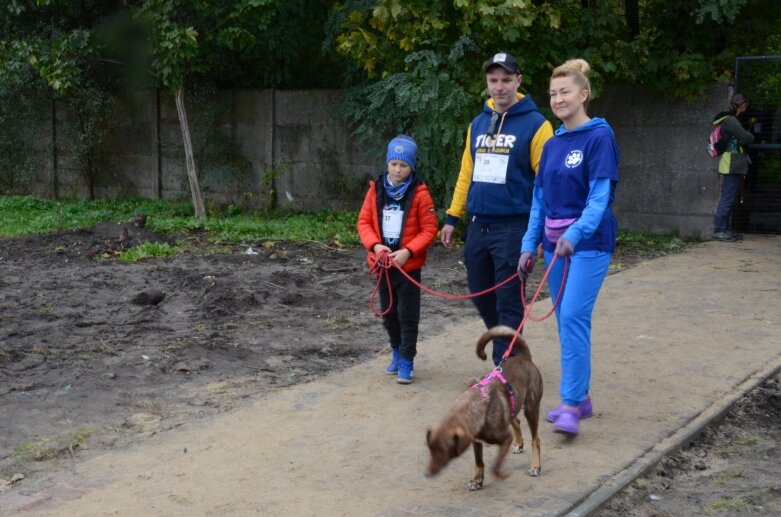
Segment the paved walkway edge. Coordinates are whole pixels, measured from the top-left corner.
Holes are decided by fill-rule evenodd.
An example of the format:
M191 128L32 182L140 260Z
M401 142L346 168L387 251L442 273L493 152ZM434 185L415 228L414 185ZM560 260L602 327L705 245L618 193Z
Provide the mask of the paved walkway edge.
M626 468L608 479L601 487L587 495L579 502L562 514L573 517L587 517L595 514L623 489L636 479L644 476L667 456L680 450L700 435L706 427L721 420L740 398L763 383L769 378L781 371L781 354L765 368L752 373L731 393L718 400L698 414L686 425L682 427L629 464Z

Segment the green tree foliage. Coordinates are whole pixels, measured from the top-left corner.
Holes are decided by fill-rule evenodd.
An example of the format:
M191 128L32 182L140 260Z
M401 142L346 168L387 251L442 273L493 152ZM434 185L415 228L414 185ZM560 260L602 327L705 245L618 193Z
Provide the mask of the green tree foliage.
M350 62L334 51L333 42L339 26L333 27L333 0L287 0L277 3L274 18L258 36L253 43L232 54L231 59L219 59L214 68L213 78L217 87L244 88L327 89L340 88L352 78Z
M234 2L206 2L195 0L143 0L139 6L133 10L135 17L142 22L148 31L152 68L157 78L175 97L182 136L188 178L196 218L205 217L205 205L202 194L197 170L184 94L186 82L200 75L207 75L223 56L251 45L256 41L256 31L262 31L270 22L276 0L245 0Z
M571 57L583 57L592 64L592 82L597 92L606 81L645 85L662 96L693 99L703 95L709 82L728 79L736 55L762 53L781 22L781 3L774 0L489 0L479 1L453 0L347 0L336 7L340 31L335 43L337 51L353 60L365 74L366 82L352 91L344 112L357 126L357 134L378 146L395 132L406 131L419 139L425 176L436 186L452 184L459 165L463 135L470 118L478 112L486 94L481 64L496 51L508 51L517 57L524 75L522 89L535 94L538 105L545 106L548 77L552 68ZM435 188L438 206L444 204L443 192Z
M125 91L146 90L161 86L176 94L181 122L188 120L184 100L185 87L207 86L259 88L284 86L295 87L341 87L342 59L321 50L331 1L279 0L240 0L229 2L205 2L201 0L82 0L78 2L63 0L9 0L0 10L0 91L9 92L23 78L28 81L33 73L48 90L50 97L68 105L74 120L67 118L65 132L75 142L71 152L84 166L87 186L94 193L96 153L111 121L107 114L116 96ZM188 170L196 171L193 152L186 151ZM184 142L189 128L182 125ZM202 202L195 201L198 214ZM196 172L190 180L198 183Z
M136 18L145 23L151 36L150 49L152 56L152 66L164 85L173 91L182 86L186 79L202 74L207 75L217 69L221 62L230 61L234 52L241 52L255 44L274 18L279 0L241 0L230 2L206 2L199 0L142 0L133 10Z
M546 4L540 6L525 0L482 2L456 1L399 1L384 0L379 2L346 2L340 13L342 32L337 39L338 50L356 61L368 76L368 83L351 89L345 108L346 115L356 126L356 134L374 146L380 164L383 145L396 133L407 133L418 139L420 154L420 175L431 185L437 206L442 208L452 188L459 167L466 129L470 120L480 109L485 96L485 83L481 70L483 62L496 51L518 48L536 48L534 53L514 52L525 72L524 85L529 85L539 74L528 72L545 68L547 51L545 46L537 47L533 42L535 34L555 30L561 23L559 10Z
M111 50L101 36L106 34L99 29L112 18L123 3L119 1L95 1L69 2L62 0L13 0L4 9L0 9L0 82L5 92L14 91L23 96L31 94L40 99L41 86L45 86L50 101L67 105L74 119L65 119L65 133L71 142L70 150L92 198L99 170L97 159L98 150L107 133L107 122L118 84ZM16 169L21 174L29 162L6 154L1 159L16 163ZM39 82L29 82L33 75L38 77ZM15 124L23 124L30 120L15 120ZM27 86L19 85L22 78L27 80ZM26 148L34 148L28 140ZM6 134L3 139L15 138Z
M0 194L9 194L26 193L31 184L48 157L50 151L47 147L36 145L40 131L45 130L50 101L45 91L40 88L30 87L30 84L37 85L33 72L29 69L27 74L19 74L9 81L0 81Z
M439 173L439 171L455 171L461 155L457 151L463 146L467 123L477 106L473 101L483 87L472 78L462 75L463 69L458 66L467 53L475 51L471 39L462 38L445 57L428 50L411 52L406 56L404 64L409 70L387 75L382 79L365 86L358 86L348 91L344 112L348 122L356 129L356 135L369 144L377 160L379 173L383 162L385 146L389 138L400 133L412 134L419 144L419 174L431 186L440 206L444 192L451 192L455 179L454 175Z
M53 100L68 104L78 117L74 129L85 133L76 142L98 146L102 137L98 128L113 100L123 90L162 87L182 94L195 84L227 88L339 88L352 85L344 113L362 137L376 145L378 158L387 138L400 131L412 134L420 142L422 175L432 184L440 207L458 169L465 129L487 96L480 65L499 49L518 56L524 74L523 87L544 108L549 71L565 59L578 56L590 60L597 92L606 81L645 85L665 96L691 99L702 95L708 82L729 77L736 55L778 53L781 1L768 0L237 0L229 2L190 0L7 0L0 8L0 94L9 96L34 76ZM85 164L95 160L87 146L76 154ZM768 89L779 82L775 76L762 79ZM16 115L6 109L4 123Z

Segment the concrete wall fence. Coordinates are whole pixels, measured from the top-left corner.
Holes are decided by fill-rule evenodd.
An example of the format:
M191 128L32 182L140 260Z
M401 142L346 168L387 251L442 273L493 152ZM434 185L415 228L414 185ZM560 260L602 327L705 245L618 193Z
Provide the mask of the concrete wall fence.
M275 204L297 210L358 209L369 179L376 176L383 167L381 156L372 156L356 142L336 114L341 91L232 90L219 92L214 100L222 108L204 129L203 114L191 107L191 129L201 132L201 153L196 155L207 199L222 206L232 203L261 210ZM605 117L614 128L621 153L620 182L614 207L621 227L641 231L665 232L676 231L683 235L710 235L713 211L719 195L719 181L714 162L706 153L705 144L712 116L726 106L727 86L712 84L705 99L693 103L661 98L637 86L609 86L591 106L590 115ZM96 183L96 196L103 198L138 196L153 199L189 199L189 191L176 109L172 97L151 93L122 100L115 109L109 134L99 154L101 174ZM68 151L68 141L59 133L56 149L33 184L33 194L45 197L87 197L88 190ZM210 164L203 154L216 135L230 143L231 157L225 152ZM51 127L55 129L69 116L64 107L57 105ZM50 149L54 132L50 129L41 133L49 136L35 146Z
M382 164L368 164L367 153L357 147L335 115L341 91L318 91L233 90L219 92L209 103L188 102L189 115L201 185L207 199L219 205L235 204L262 209L271 205L274 195L281 206L297 210L351 209L366 187L366 178L376 175ZM95 193L98 198L139 197L154 199L190 199L180 126L173 97L152 92L123 99L115 106L108 135L98 154L100 174L96 181ZM40 149L51 148L54 137L57 144L40 176L34 180L33 193L46 197L88 197L88 190L70 152L66 133L56 130L70 118L66 105L57 104L55 118L50 128L41 132L46 141L37 143ZM214 141L228 140L231 145L219 147Z

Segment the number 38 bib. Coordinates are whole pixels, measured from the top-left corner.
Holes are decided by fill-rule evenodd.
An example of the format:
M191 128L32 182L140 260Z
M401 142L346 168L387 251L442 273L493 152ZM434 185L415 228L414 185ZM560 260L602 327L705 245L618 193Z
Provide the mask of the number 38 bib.
M505 184L509 159L509 155L489 153L476 153L472 180L476 182L481 182L499 184Z

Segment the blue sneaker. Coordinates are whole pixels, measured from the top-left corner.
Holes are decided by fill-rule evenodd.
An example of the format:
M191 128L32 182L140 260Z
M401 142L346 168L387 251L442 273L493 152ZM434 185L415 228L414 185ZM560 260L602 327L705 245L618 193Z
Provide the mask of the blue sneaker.
M404 357L399 357L398 368L398 373L397 382L401 384L409 384L413 382L414 371L414 367L413 360L402 358Z
M399 349L393 347L392 352L392 358L390 363L386 369L386 373L393 375L398 373L399 367L399 357L400 359Z

